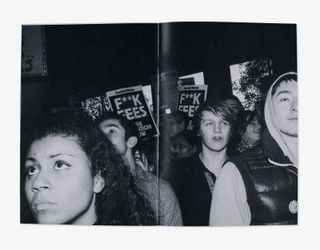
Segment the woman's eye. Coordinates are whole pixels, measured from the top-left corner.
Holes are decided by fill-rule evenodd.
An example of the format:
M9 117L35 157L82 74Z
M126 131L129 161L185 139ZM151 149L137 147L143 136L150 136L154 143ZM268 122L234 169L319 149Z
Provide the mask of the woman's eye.
M205 123L205 126L212 126L214 124L211 122L207 122L209 123Z
M57 169L62 169L69 168L71 165L68 163L64 161L59 160L55 162L55 166L53 166Z
M26 166L26 175L31 176L37 174L39 172L39 168L33 165L31 166Z

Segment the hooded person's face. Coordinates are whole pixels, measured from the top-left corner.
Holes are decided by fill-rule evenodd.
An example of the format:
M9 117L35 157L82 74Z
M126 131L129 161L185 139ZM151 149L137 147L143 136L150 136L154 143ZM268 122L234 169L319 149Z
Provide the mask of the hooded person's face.
M281 133L291 136L296 137L298 136L298 119L297 86L297 82L293 80L292 81L284 82L280 83L274 94L272 98L272 102L275 118L278 124Z

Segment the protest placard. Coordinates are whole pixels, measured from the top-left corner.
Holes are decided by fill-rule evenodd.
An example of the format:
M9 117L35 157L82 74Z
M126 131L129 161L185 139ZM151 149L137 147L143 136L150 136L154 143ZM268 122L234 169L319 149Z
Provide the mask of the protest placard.
M178 97L178 101L177 110L186 113L190 119L189 120L188 125L188 129L193 129L192 120L195 112L201 104L205 101L206 101L207 91L207 85L185 85L183 86L179 86L178 89L179 93Z
M180 76L179 79L178 83L181 83L178 85L189 85L193 84L198 85L203 85L205 84L204 79L204 74L203 72L200 72L196 73L183 76Z
M107 92L106 95L109 101L112 111L124 116L129 120L133 121L137 127L139 132L139 137L149 137L159 135L158 130L153 117L150 111L146 100L142 90L142 85L132 87L119 89Z
M45 45L45 38L44 29L42 26L38 26L27 26L23 27L22 34L22 40L21 71L21 76L24 77L47 76L47 65Z

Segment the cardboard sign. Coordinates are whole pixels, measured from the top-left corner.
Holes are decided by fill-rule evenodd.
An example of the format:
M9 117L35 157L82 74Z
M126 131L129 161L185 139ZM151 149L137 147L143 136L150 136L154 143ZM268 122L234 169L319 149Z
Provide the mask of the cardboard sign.
M184 79L179 78L178 82L178 86L189 85L195 85L195 79L192 77L188 78L182 78Z
M159 134L155 123L142 90L142 85L120 89L107 92L106 95L109 100L112 111L124 116L129 120L133 121L136 125L138 129L140 137L146 137L155 136Z
M205 84L204 79L204 73L202 72L198 72L193 74L182 76L179 77L179 81L180 85L189 85L193 84L198 85L203 85ZM186 84L189 82L190 82L190 84Z
M193 128L192 121L195 112L204 101L206 101L207 91L207 85L185 85L183 86L179 86L178 88L179 94L178 101L177 110L186 113L190 119L189 120L187 129L191 129Z
M147 86L142 86L142 90L146 100L149 108L152 113L153 111L153 106L152 91L151 85L145 85Z

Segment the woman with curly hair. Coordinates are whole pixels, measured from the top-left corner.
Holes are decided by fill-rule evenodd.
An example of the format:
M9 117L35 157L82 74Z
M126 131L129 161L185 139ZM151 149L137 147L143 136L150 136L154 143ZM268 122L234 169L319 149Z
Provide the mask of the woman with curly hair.
M259 115L258 115L257 111L244 110L239 113L237 122L234 135L231 142L230 149L228 149L230 156L238 155L250 149L255 147L260 144L261 138L262 128Z
M25 197L33 216L37 223L46 224L119 225L152 225L156 224L155 214L137 186L129 170L108 139L89 120L82 116L67 112L65 113L52 115L41 119L29 142L23 168L25 173L24 184ZM21 221L24 222L23 204L21 204Z

